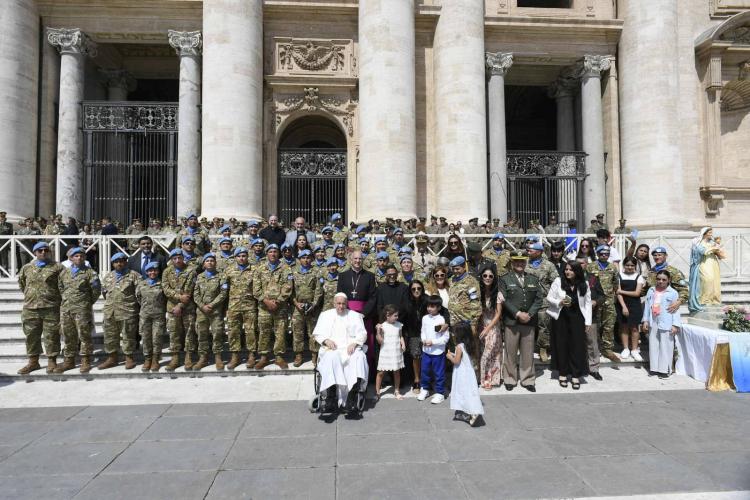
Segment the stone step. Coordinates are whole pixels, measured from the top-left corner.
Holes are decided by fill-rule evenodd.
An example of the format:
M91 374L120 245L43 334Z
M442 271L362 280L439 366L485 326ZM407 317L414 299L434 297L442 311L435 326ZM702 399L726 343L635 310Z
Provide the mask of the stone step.
M18 315L19 319L22 311L23 304L23 300L10 302L0 299L0 316ZM93 306L94 313L102 311L104 305L103 301L97 301Z

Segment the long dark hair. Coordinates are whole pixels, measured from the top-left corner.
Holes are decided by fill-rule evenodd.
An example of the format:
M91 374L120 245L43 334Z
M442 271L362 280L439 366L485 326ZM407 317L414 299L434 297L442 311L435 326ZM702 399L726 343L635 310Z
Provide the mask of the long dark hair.
M588 238L581 239L581 243L586 242L588 243L588 252L584 252L579 245L579 251L577 257L584 256L591 259L596 260L596 256L595 251L596 243L592 239Z
M474 353L474 337L470 323L465 321L463 321L451 327L451 329L456 345L463 343L465 347L465 354Z
M574 273L574 277L572 281L565 276L563 277L563 281L568 287L576 289L578 295L584 296L587 292L588 286L584 273L583 268L579 262L567 262L564 266L563 271L569 266Z
M493 268L493 266L484 264L479 268L479 275L481 295L481 305L483 309L486 307L488 297L490 300L489 309L494 313L496 308L498 289L498 278L497 273ZM490 290L488 292L483 280L482 275L488 270L493 273L493 281L490 286Z

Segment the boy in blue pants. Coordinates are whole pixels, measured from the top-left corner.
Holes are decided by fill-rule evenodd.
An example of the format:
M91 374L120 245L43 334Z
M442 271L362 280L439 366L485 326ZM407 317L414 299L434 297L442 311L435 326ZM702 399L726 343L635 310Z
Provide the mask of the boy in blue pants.
M427 301L427 315L423 316L421 325L421 337L423 354L421 358L421 389L417 397L418 401L424 401L427 397L431 388L435 391L430 403L437 404L444 402L445 378L445 350L449 337L448 325L440 312L442 305L442 299L438 296L428 296Z

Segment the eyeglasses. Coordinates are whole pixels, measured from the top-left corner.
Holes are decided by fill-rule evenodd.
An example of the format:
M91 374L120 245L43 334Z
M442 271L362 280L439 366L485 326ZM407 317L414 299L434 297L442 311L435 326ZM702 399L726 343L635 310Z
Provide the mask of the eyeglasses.
M421 287L414 287L410 289L412 290L410 291L415 292L419 292L423 291L423 288Z
M488 274L484 274L483 273L482 278L494 278L494 275L492 274L486 273Z
M37 253L49 253L50 251L49 249L44 248L36 250Z
M443 273L437 273L433 275L435 276L433 277L438 278L444 278L446 275Z
M195 243L191 241L186 241L188 242L184 242L183 245L194 245Z

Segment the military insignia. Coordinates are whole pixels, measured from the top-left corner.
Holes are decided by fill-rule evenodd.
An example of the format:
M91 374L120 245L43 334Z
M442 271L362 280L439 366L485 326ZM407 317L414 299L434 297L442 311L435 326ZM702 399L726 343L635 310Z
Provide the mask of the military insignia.
M229 285L225 283L226 284L223 284L221 288L225 290L229 288Z

